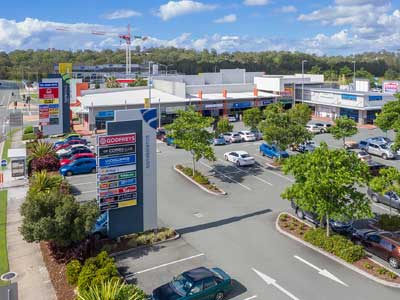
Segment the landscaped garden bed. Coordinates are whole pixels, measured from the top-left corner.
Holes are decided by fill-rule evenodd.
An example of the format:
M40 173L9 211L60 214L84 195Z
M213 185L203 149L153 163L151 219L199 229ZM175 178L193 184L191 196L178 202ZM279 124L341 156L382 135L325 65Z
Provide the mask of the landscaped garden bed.
M196 170L193 175L193 169L179 164L180 165L176 165L174 169L195 184L210 193L216 195L224 195L227 193L226 192L219 188L214 184L210 182L208 178L197 170Z
M367 273L380 280L396 284L400 284L400 277L393 272L369 258L362 246L356 245L346 237L332 233L330 237L326 237L326 230L321 228L314 228L306 223L287 213L282 213L277 220L277 225L279 229L293 236L334 256L366 273Z

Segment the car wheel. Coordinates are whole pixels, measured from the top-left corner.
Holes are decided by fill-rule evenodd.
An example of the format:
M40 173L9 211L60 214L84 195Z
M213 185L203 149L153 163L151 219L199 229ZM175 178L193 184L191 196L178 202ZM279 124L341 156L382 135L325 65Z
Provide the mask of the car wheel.
M264 156L265 156L265 153L264 152L260 150L261 155Z
M296 211L296 215L301 219L304 219L304 213L301 209L297 209Z
M224 155L224 158L227 162L228 160L228 156L226 155Z
M223 300L224 298L224 293L222 292L218 292L215 296L215 300Z
M319 133L322 134L324 133L324 130L322 129L320 129Z
M73 175L72 171L68 171L65 173L67 174L65 175L69 177Z
M96 168L92 168L91 171L91 173L96 173Z
M373 202L378 203L379 203L379 200L377 196L376 195L372 195L371 198Z
M295 150L293 146L292 145L288 148L292 151L294 151Z
M388 261L391 267L395 268L396 269L400 267L400 263L399 260L393 257L390 257Z
M236 166L239 167L241 166L239 159L236 163Z
M388 157L384 152L382 155L382 159L387 160L388 158Z

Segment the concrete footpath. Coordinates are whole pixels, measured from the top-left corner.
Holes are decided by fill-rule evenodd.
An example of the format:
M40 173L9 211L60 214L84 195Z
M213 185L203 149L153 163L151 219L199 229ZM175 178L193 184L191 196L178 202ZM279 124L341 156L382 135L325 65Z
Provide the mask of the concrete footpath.
M4 185L8 190L7 227L7 241L9 265L9 270L18 273L17 278L13 281L18 282L19 300L43 299L50 300L56 299L56 295L54 289L50 280L48 272L44 263L38 243L27 243L23 238L18 229L21 226L22 220L19 209L25 198L28 188L28 181L25 179L15 179L11 177L10 166L4 172ZM22 131L18 131L13 137L11 148L20 148L25 147L22 141Z

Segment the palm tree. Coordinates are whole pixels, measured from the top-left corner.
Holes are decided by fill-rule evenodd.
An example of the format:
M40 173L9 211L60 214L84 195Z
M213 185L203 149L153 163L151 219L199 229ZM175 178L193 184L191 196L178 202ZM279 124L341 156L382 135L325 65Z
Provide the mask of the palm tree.
M30 155L31 159L35 159L42 158L47 155L50 154L55 156L55 152L53 149L53 148L52 144L46 142L40 141L39 140L36 144L35 142L31 150L31 154Z
M109 77L108 79L107 77L106 86L108 88L119 88L120 86L121 85L117 82L115 77Z
M48 193L55 188L60 186L62 181L62 177L60 176L49 175L46 170L40 170L42 171L35 172L31 178L30 185L30 190L35 193L38 193L43 192Z
M148 298L145 293L137 287L133 285L128 285L119 280L113 279L108 281L104 281L99 285L91 286L88 290L80 291L78 296L78 300L144 300Z

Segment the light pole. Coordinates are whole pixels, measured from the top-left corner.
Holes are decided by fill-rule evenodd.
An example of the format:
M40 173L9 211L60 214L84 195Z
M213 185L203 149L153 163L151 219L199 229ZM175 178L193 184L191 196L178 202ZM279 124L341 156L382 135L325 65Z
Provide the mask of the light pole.
M356 72L356 61L352 61L353 65L353 87L354 91L356 89L355 82L356 76L355 78L356 74L355 76Z
M150 61L148 62L149 66L149 70L148 83L148 96L150 104L151 106L151 87L152 83L151 74L152 74L151 69L151 64L155 62L151 61Z
M160 98L158 98L158 128L161 128L161 107Z
M308 61L306 60L302 60L302 101L304 101L304 64Z

